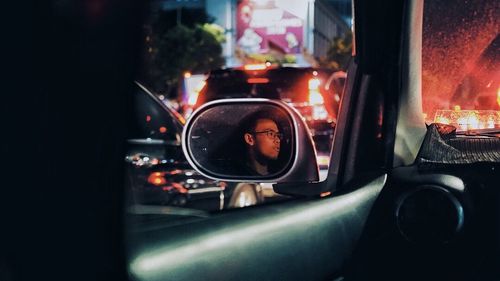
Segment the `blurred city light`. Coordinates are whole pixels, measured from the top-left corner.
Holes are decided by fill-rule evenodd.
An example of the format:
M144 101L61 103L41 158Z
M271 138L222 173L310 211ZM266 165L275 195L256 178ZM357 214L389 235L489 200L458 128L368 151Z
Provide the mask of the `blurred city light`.
M265 70L267 68L266 64L247 64L249 65L245 65L244 68L246 70Z

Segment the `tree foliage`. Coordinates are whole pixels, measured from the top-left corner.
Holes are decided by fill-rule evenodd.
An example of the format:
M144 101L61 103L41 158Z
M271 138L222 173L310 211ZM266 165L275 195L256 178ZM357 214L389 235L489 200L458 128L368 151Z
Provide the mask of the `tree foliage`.
M342 36L336 37L333 39L327 51L327 55L319 60L321 66L332 69L336 71L341 70L345 71L351 58L353 45L352 42L352 33L348 32Z
M224 62L222 55L222 47L215 37L202 26L198 25L193 28L189 28L183 25L179 25L165 33L158 39L157 46L158 47L156 55L155 66L164 73L166 83L174 83L179 75L185 71L196 72L203 72L222 66Z
M223 66L224 62L222 55L222 48L221 44L225 38L223 28L208 22L212 19L203 12L194 13L193 11L185 10L191 13L184 12L180 24L177 24L175 15L170 11L161 11L149 27L149 45L146 49L145 61L142 80L146 80L146 83L156 91L171 95L175 95L175 89L182 74L186 72L202 73Z
M219 43L223 43L226 41L225 32L224 28L216 24L210 23L206 23L202 25L204 30L212 34L216 39Z

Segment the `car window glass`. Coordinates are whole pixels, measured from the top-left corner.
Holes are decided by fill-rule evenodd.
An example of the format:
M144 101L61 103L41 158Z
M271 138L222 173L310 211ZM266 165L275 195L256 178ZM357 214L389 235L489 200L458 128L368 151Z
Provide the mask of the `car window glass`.
M134 104L135 108L134 113L134 122L131 128L130 137L132 139L154 139L166 141L177 142L180 140L181 128L178 121L174 118L177 118L171 114L163 107L159 104L161 101L153 99L149 94L139 89L134 95Z
M314 5L314 1L249 0L235 1L166 1L155 1L149 6L143 25L143 40L142 66L136 79L160 100L138 90L134 97L135 110L130 128L128 145L130 162L135 164L128 175L137 203L159 206L175 207L166 211L170 214L181 214L177 208L196 209L212 211L270 203L287 199L291 197L275 194L271 183L249 182L227 182L215 181L198 174L186 160L179 145L184 122L172 113L173 108L186 119L199 107L214 99L246 97L265 98L286 102L293 106L305 119L315 145L322 179L326 178L340 96L340 92L333 87L325 88L331 75L347 68L345 63L350 57L352 47L350 43L351 0L335 0L328 6ZM265 72L248 72L243 69L250 64L263 64L267 67ZM307 13L307 9L314 9L314 19ZM141 213L156 212L151 209L135 211ZM167 109L161 103L172 105ZM259 36L262 44L257 45ZM149 141L131 141L136 139Z
M454 125L459 130L482 129L491 129L500 127L500 22L498 1L480 0L469 1L451 0L449 1L426 1L424 7L422 57L422 92L424 117L427 123L435 122ZM456 7L450 10L449 6Z

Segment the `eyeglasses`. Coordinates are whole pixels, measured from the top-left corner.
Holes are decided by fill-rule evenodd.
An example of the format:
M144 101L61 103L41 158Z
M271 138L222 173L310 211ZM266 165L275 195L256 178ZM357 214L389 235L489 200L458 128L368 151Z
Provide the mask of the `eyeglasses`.
M263 131L259 131L253 132L250 133L257 134L265 133L267 137L274 140L274 139L278 138L280 141L283 140L283 133L278 132L271 130L267 130Z

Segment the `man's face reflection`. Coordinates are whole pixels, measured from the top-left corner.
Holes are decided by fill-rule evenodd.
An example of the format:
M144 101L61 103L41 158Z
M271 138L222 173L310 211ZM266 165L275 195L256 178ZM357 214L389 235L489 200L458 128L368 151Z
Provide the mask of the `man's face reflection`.
M273 120L267 119L259 119L256 124L254 133L255 139L255 145L254 147L257 155L268 159L269 160L276 160L278 157L280 149L280 142L281 144L280 135L281 134L279 131L277 125Z

